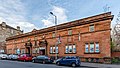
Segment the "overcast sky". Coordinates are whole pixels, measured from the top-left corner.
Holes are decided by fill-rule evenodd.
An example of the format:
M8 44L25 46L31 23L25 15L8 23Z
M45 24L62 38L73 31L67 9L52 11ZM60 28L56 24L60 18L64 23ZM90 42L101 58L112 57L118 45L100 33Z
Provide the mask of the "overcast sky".
M52 26L54 25L54 17L48 13L52 11L57 17L57 20L58 24L64 23L66 22L75 20L91 16L103 13L105 12L104 10L108 11L111 11L113 15L115 15L113 22L112 20L112 25L116 24L116 18L118 14L120 11L120 0L0 0L0 24L3 21L7 23L9 25L16 28L16 26L20 26L23 31L24 29L24 32L29 32L33 30L31 29L37 28L35 29L40 29ZM106 4L108 8L109 6L109 10L108 9L106 10Z

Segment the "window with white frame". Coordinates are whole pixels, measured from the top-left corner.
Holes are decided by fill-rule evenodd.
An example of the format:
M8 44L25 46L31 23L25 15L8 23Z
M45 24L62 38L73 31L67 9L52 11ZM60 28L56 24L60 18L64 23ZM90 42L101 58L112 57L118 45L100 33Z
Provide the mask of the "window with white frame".
M86 43L85 46L85 52L88 53L89 52L88 43Z
M69 49L69 53L72 53L73 48L72 47L70 44Z
M58 53L58 47L56 47L56 53Z
M76 45L73 45L73 53L76 53Z
M90 52L94 52L94 43L90 43Z
M52 35L53 38L55 38L55 32L53 32Z
M25 49L21 49L21 54L24 54L25 53Z
M66 47L66 53L69 53L68 49L70 48L67 46Z
M85 53L99 53L100 52L99 43L100 42L95 42L91 43L86 43L85 46Z
M53 53L57 52L56 51L55 47L53 47Z
M52 51L52 47L50 47L50 53L54 52Z
M55 47L55 46L51 47L50 48L50 53L58 53L58 46Z
M70 44L71 45L66 45L65 49L65 53L76 53L76 45Z
M95 48L95 52L99 52L99 43L98 42L94 44L96 45Z
M11 54L12 53L12 49L8 49L8 54Z
M90 25L89 27L89 31L92 32L94 31L94 25Z

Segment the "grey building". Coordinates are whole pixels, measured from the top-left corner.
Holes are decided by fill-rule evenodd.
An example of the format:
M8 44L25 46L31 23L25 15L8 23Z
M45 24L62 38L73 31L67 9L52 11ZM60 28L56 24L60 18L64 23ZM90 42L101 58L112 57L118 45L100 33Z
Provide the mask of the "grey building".
M5 41L7 37L9 37L21 34L24 32L22 31L21 31L19 26L16 27L18 28L14 28L8 25L4 22L3 21L0 25L0 53L5 53L6 51L6 47L5 42L7 41Z

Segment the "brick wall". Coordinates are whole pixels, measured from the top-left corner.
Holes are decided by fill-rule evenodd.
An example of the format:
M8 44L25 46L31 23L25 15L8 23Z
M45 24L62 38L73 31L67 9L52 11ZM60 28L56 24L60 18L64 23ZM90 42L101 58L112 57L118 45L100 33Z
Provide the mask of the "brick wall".
M82 25L68 28L57 30L57 38L60 34L61 43L58 46L59 49L58 50L59 53L58 54L59 57L64 56L77 56L85 58L98 58L111 57L110 42L110 32L111 28L110 30L111 19L106 19L104 20L98 21L87 24ZM15 53L15 46L18 49L25 49L27 53L26 47L25 44L26 43L27 43L29 38L31 39L30 41L32 44L31 53L33 56L37 55L41 55L38 53L32 53L32 51L36 48L45 47L46 51L46 55L51 56L56 56L55 52L54 54L51 54L50 51L50 47L52 46L54 47L57 41L55 37L54 39L52 36L53 32L55 32L54 30L50 32L41 33L37 33L37 32L34 34L28 35L26 35L31 33L29 33L23 34L27 36L22 36L18 38L7 40L7 44L6 42L7 48L7 53L10 54L9 50L12 50L11 53ZM85 44L87 43L91 43L92 42L94 43L98 42L99 44L99 48L100 52L98 53L85 53ZM72 44L76 45L76 53L67 53L66 55L65 50L66 45L70 45L68 44ZM38 43L41 41L42 41L45 40L47 40L48 45L46 46ZM94 31L92 32L88 31L91 29L89 29L90 25L94 25ZM34 46L35 42L35 36L37 36L37 46ZM72 30L72 35L68 35L68 31L71 30ZM43 35L45 38L43 39ZM79 38L79 36L80 37L80 41ZM24 42L21 41L24 40ZM94 17L93 20L95 19ZM35 32L30 32L33 33ZM79 35L80 33L80 36Z
M112 52L112 57L120 57L120 52Z

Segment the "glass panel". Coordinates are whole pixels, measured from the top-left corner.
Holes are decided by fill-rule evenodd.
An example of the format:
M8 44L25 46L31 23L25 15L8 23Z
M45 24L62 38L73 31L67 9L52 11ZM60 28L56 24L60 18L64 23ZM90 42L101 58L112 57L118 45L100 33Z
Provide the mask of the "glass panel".
M94 52L94 43L90 43L90 52Z
M96 43L96 45L95 52L99 52L99 43Z
M52 47L50 47L50 53L52 53Z
M69 53L72 53L72 46L69 46Z
M67 54L69 49L68 46L66 46L66 52Z
M89 30L90 28L90 32L94 31L94 25L90 25Z
M57 52L55 51L55 47L53 47L53 53Z
M58 45L56 48L56 53L58 53Z
M25 53L25 49L21 49L21 53L24 54Z
M85 52L89 52L89 49L88 44L85 44Z
M76 45L73 45L73 53L76 53Z

